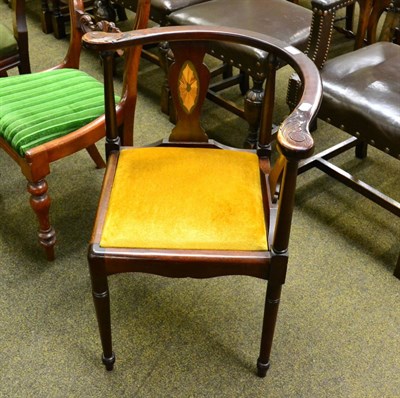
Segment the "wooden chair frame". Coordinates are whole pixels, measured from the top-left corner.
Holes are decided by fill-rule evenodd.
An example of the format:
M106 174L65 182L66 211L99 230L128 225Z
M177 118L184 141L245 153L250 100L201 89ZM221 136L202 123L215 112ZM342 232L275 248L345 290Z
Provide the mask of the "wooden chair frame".
M260 353L257 363L258 375L264 377L270 365L269 360L282 285L285 279L288 259L288 246L292 215L298 162L312 153L313 141L308 131L308 126L318 109L321 92L320 78L317 69L305 55L293 48L285 47L281 42L253 32L220 27L190 27L154 28L136 32L111 35L88 34L83 37L85 47L101 52L104 61L107 135L106 139L107 167L88 256L95 306L103 350L103 362L108 370L112 370L115 360L112 346L108 276L118 273L133 272L145 272L162 276L204 278L226 275L246 275L268 280ZM194 61L189 48L195 41L199 41L204 56L209 40L223 40L239 42L271 52L260 137L257 151L265 192L265 204L268 208L267 223L270 251L176 250L117 248L102 248L100 242L109 198L111 193L115 171L119 160L119 150L126 147L121 146L121 137L117 127L112 84L112 52L121 47L129 50L128 55L139 62L141 46L168 40L175 52L178 40L183 42L184 55L177 57L178 68L172 68L174 74L189 58L197 71L204 69L201 58ZM300 102L293 112L281 125L277 138L280 155L279 159L272 168L269 161L271 148L269 144L272 119L275 78L277 66L276 56L283 59L299 73L304 83L304 88ZM193 135L184 125L198 126L197 117L193 123L188 121L185 111L181 109L178 113L178 122L169 139L158 144L164 146L213 148L223 150L230 149L211 140L203 133ZM136 89L137 74L128 79L126 74L123 80ZM203 103L207 90L202 85L199 103ZM173 93L176 105L180 101ZM196 106L195 115L199 112Z
M27 151L24 157L20 156L4 139L0 137L0 146L19 166L28 183L27 189L30 196L30 204L39 222L39 229L38 233L39 241L45 251L48 260L54 260L54 246L56 242L56 233L49 220L50 200L48 193L48 185L45 178L50 172L50 164L69 155L81 150L86 149L98 168L106 166L94 143L105 137L105 119L103 115L85 126L64 136L38 146ZM81 40L83 35L90 27L90 17L84 11L82 0L69 0L71 31L70 43L66 57L60 64L50 69L71 68L79 69L79 60L81 49ZM126 107L131 107L132 94L125 85L121 96L122 100L116 107L116 111L118 126L129 131L133 123L131 112L126 111ZM140 9L138 13L134 29L147 27L150 0L140 0ZM110 24L105 24L107 30ZM105 26L101 23L100 28Z
M12 28L14 33L14 36L18 44L18 51L6 58L0 60L0 77L7 76L7 70L17 67L20 74L31 73L29 54L28 34L25 10L25 0L12 0L11 5L13 16L13 24Z

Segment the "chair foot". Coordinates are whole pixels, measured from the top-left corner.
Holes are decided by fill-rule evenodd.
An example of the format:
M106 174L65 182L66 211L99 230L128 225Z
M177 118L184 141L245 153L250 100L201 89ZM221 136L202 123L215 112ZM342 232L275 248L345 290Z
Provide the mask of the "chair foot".
M112 354L110 358L106 358L103 353L102 357L102 361L105 366L106 370L108 371L112 371L114 366L115 360L115 355L113 351Z
M55 231L53 227L51 227L46 231L39 230L38 235L40 244L41 244L45 251L47 260L50 261L54 261L55 257L55 255L54 247L56 240L55 235Z
M28 182L27 190L30 195L30 204L37 217L39 224L38 238L40 243L45 250L47 258L50 261L54 260L54 246L56 242L56 236L54 228L51 225L49 219L49 212L51 201L49 196L47 193L48 187L47 183L44 179L36 182Z
M257 375L262 378L266 376L267 372L270 367L270 363L269 360L266 364L261 362L260 357L257 361Z

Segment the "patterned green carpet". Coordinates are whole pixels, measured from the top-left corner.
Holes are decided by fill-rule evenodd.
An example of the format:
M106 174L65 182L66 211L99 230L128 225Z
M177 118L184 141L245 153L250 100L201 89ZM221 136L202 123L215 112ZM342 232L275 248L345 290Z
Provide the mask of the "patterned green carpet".
M103 170L96 170L88 155L82 152L54 164L48 180L52 199L51 218L58 235L55 263L47 263L36 241L36 221L29 205L26 184L16 164L2 152L0 158L0 398L123 397L230 397L313 398L332 397L355 398L400 398L400 282L391 275L399 253L400 220L317 170L312 170L299 177L291 242L291 253L287 281L283 291L269 373L264 380L255 376L265 290L265 282L245 277L230 277L207 280L177 280L139 274L117 275L110 280L114 346L117 360L114 372L106 372L100 360L101 351L91 294L86 255L103 174ZM171 126L158 107L162 72L144 61L141 69L139 110L136 122L140 132L152 125L149 135L139 135L136 143L141 144L166 136ZM367 159L361 163L350 153L339 157L337 162L395 198L400 199L400 181L399 164L371 148ZM32 70L38 71L54 64L63 57L68 42L41 33L37 5L28 1L28 9ZM212 136L238 146L247 133L244 122L208 103L205 123ZM339 140L344 134L321 122L314 136L319 149ZM97 58L84 52L82 67L101 79L100 65ZM10 12L6 5L0 2L0 21L9 21ZM279 114L286 112L283 89Z

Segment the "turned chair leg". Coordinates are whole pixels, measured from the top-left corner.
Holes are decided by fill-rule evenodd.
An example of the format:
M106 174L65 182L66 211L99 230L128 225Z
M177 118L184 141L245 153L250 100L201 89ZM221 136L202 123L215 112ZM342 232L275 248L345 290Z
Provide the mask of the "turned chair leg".
M95 162L96 166L98 169L106 167L106 165L95 144L93 144L86 148L87 151L94 162Z
M48 0L42 0L41 3L42 8L41 13L41 23L42 31L46 34L53 32L52 17L52 12L51 12L48 4Z
M394 276L399 279L400 279L400 255L399 255L396 267L394 271Z
M92 293L98 324L103 353L102 357L102 361L108 371L113 370L115 359L115 355L112 349L111 321L110 312L110 301L107 277L103 269L103 265L93 260L89 259L89 263L92 286Z
M368 149L368 144L365 142L360 142L356 145L355 150L355 154L357 158L362 159L366 158Z
M37 182L28 182L27 189L31 196L30 199L30 204L38 219L39 223L39 229L38 233L39 241L45 250L47 258L50 262L55 259L54 251L54 246L56 242L55 230L54 230L49 221L49 212L51 201L47 193L48 187L47 183L44 179Z
M66 37L65 23L65 19L63 15L62 14L61 9L60 0L52 0L52 12L51 17L53 29L53 33L56 38L59 39Z
M249 126L249 131L248 136L244 144L245 148L254 148L256 145L258 137L258 132L260 123L261 111L262 104L264 95L263 84L263 80L259 80L253 79L253 86L246 94L244 102L244 110L245 118Z
M259 377L265 377L270 365L270 356L276 322L282 287L282 284L273 284L269 281L267 289L264 313L260 351L260 355L257 361L257 373Z

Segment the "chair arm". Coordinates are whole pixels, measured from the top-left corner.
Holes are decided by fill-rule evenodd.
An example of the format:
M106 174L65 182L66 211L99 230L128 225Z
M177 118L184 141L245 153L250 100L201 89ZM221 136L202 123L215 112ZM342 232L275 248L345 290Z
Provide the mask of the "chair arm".
M311 117L307 110L295 109L283 122L279 128L277 138L280 151L288 160L297 161L307 158L312 155L314 148L314 141L309 131L309 126L311 119Z

